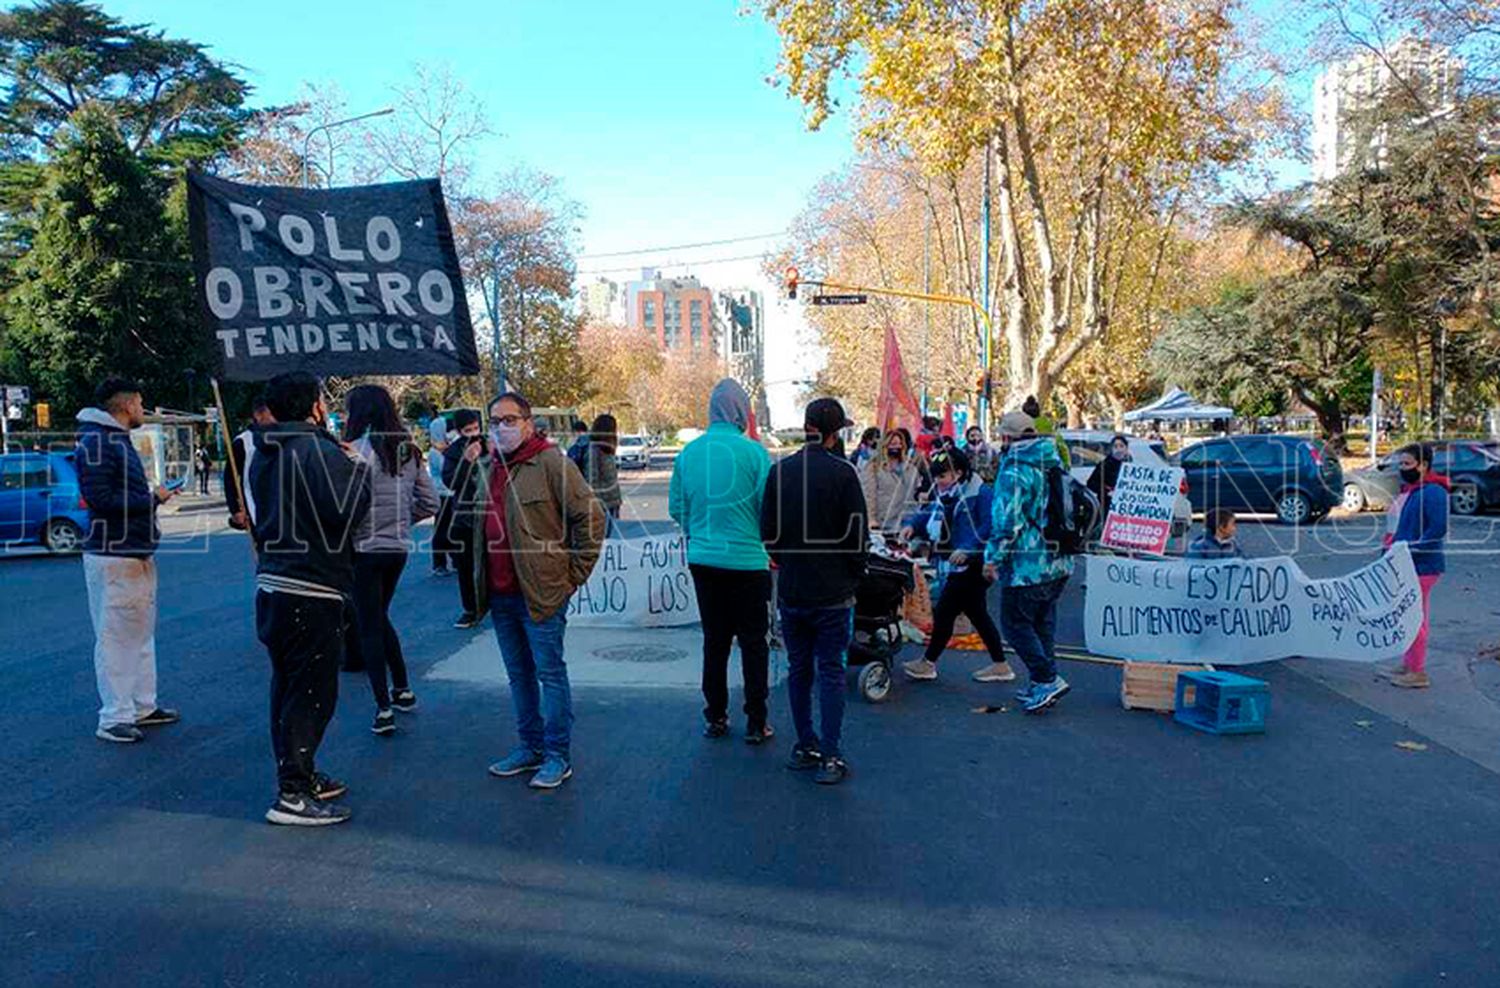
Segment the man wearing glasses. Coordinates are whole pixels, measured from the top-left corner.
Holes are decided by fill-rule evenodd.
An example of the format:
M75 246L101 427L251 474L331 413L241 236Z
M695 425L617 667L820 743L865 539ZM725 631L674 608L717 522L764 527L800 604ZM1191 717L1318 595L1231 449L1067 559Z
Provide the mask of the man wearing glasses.
M607 525L607 515L575 464L554 444L538 434L527 399L510 391L492 401L488 410L488 455L480 457L483 538L476 540L475 590L481 613L488 606L509 680L520 742L506 757L488 768L497 778L531 774L532 788L555 789L571 776L570 735L573 718L569 680L563 655L567 604L574 591L587 580L599 556Z

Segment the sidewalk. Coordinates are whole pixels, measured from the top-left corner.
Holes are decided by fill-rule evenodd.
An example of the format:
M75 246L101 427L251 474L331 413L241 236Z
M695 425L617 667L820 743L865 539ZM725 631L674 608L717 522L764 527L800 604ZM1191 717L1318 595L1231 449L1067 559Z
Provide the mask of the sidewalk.
M571 685L578 687L598 687L699 690L702 682L702 636L698 625L681 628L659 629L569 627L567 632L565 654ZM469 642L447 658L434 663L424 678L501 689L507 686L507 678L493 632L486 626L482 632L474 633ZM784 651L771 651L771 684L773 688L785 681L786 659ZM742 681L737 648L731 658L729 681L732 686Z

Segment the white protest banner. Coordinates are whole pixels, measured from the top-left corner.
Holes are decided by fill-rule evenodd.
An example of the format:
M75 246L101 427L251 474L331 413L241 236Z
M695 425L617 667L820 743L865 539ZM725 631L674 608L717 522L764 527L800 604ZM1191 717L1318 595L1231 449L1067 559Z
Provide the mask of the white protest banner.
M627 539L611 537L604 543L600 557L588 581L575 592L568 604L567 619L569 623L584 627L670 627L698 623L699 615L693 583L687 562L685 536L677 533L658 537Z
M1175 505L1184 476L1182 468L1132 463L1123 463L1110 502L1110 509L1101 538L1102 544L1113 549L1162 555L1170 537Z
M1151 560L1088 556L1085 620L1086 643L1090 652L1131 660L1237 665L1295 656L1369 662L1397 657L1407 650L1421 626L1421 589L1406 545L1398 544L1375 562L1341 577L1310 580L1290 557L1212 560Z

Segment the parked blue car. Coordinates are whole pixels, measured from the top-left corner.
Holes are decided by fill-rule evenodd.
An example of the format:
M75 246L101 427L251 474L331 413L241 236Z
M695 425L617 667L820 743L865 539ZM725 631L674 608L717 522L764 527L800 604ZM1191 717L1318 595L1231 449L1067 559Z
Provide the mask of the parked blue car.
M39 543L56 553L72 553L81 549L89 524L87 507L81 496L73 453L24 452L0 454L0 545Z

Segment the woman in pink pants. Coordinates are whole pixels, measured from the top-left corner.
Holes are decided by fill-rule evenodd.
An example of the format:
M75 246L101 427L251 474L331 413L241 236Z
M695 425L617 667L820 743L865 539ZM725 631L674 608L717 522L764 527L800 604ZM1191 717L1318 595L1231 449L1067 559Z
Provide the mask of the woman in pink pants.
M1445 476L1431 472L1433 454L1431 445L1418 443L1407 446L1398 451L1396 464L1400 472L1403 487L1388 511L1387 546L1400 542L1407 542L1421 587L1422 603L1422 625L1405 654L1402 664L1386 675L1391 685L1404 688L1427 688L1430 684L1426 663L1431 591L1445 570L1444 545L1448 529L1448 505L1449 481Z

